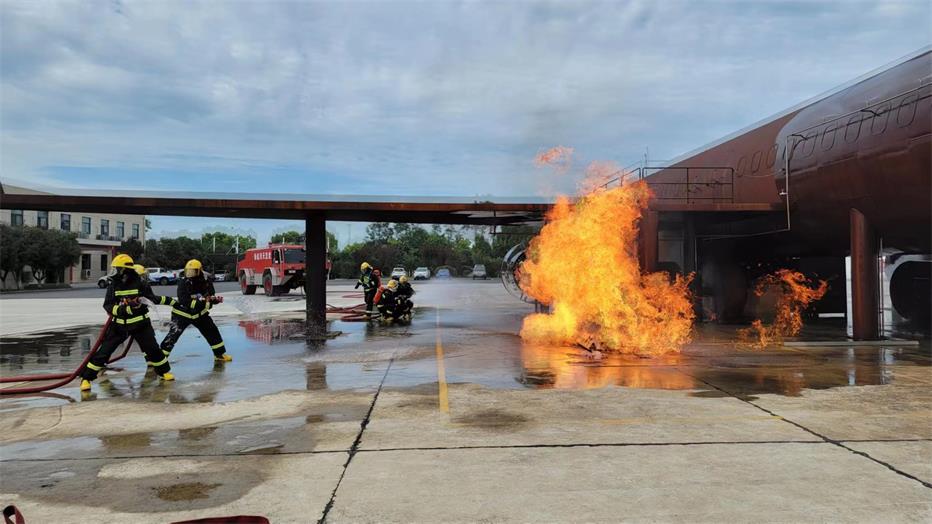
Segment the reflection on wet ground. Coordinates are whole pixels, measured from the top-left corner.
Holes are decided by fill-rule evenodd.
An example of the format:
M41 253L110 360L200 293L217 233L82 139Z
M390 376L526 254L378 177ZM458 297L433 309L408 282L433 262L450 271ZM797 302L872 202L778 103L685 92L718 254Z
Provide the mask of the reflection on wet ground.
M383 326L375 324L334 322L331 328L344 334L326 342L308 342L303 339L304 319L286 316L256 320L217 319L233 363L214 363L205 340L192 328L174 349L171 361L178 382L164 385L146 371L141 354L135 349L82 398L74 383L44 396L12 397L0 401L0 411L71 401L116 398L168 403L226 402L293 389L320 390L372 390L380 383L389 360L395 360L384 386L399 389L436 384L438 375L435 346L439 329L447 383L476 383L491 388L539 388L578 389L617 386L639 388L694 390L697 396L715 396L724 391L745 395L768 393L797 396L805 389L881 384L932 385L930 346L927 340L916 346L865 346L747 349L734 345L734 327L698 326L695 340L679 354L650 359L611 353L595 356L581 349L524 344L516 334L524 311L420 308L410 325ZM0 340L0 370L4 376L30 373L59 372L75 368L88 351L99 328L89 327L48 334ZM843 338L834 327L810 328L811 337ZM157 337L165 336L166 326L157 326Z

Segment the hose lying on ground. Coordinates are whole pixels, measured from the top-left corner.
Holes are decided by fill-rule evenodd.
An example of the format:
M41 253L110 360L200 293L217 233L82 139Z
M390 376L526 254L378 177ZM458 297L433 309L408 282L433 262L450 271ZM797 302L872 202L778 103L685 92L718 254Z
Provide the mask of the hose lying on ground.
M15 388L6 388L0 389L0 395L7 395L35 393L51 390L66 385L76 377L98 350L112 321L112 317L108 317L91 349L77 368L69 373L13 376L9 377L0 377L0 383L12 383L57 380L55 382L38 386L30 386ZM129 338L126 342L123 352L119 355L110 359L108 364L118 361L125 357L133 343L133 339Z

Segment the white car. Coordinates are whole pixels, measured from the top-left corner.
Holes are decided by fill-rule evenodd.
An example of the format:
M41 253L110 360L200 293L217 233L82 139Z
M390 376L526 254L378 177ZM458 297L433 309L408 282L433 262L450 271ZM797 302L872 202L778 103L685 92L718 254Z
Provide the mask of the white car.
M430 278L430 270L426 267L419 267L414 270L413 275L413 280L426 280Z
M221 271L213 274L213 281L217 282L221 282L226 281L227 273L223 271Z
M407 276L407 272L405 268L403 267L394 267L390 275L391 278L399 278L402 276Z
M167 285L175 283L178 278L176 273L168 269L156 267L150 267L146 269L150 283L154 284Z

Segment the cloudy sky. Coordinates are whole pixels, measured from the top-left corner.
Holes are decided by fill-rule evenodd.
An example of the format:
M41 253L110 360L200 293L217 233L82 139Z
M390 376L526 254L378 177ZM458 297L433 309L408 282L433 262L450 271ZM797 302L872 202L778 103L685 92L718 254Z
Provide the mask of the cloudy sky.
M324 2L26 1L2 0L0 14L0 179L55 186L205 191L436 195L533 195L574 188L571 176L554 182L533 165L533 155L555 144L575 147L577 158L631 164L648 152L652 160L672 158L929 44L932 8L927 0L895 2L684 2L647 0L626 2ZM205 228L205 219L153 218L155 234ZM217 221L217 225L255 231L261 238L292 223L277 221Z

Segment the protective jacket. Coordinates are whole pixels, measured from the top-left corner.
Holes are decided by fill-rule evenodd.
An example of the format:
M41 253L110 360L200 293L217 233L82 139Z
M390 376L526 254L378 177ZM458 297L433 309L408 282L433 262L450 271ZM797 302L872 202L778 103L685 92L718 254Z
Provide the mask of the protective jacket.
M372 270L367 270L361 274L355 288L362 286L365 292L374 292L375 289L379 287L380 283L380 279L374 275Z
M208 280L202 275L190 278L186 277L179 280L177 291L177 304L173 307L172 312L173 317L178 316L188 320L192 321L202 316L208 315L212 304L205 298L214 296L216 293L213 283Z
M119 274L110 279L110 284L105 295L104 308L107 313L112 316L115 324L131 328L136 324L149 318L149 311L147 305L138 299L145 298L158 305L176 305L176 300L171 297L154 294L149 284L133 273Z

